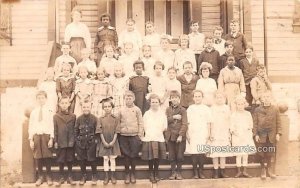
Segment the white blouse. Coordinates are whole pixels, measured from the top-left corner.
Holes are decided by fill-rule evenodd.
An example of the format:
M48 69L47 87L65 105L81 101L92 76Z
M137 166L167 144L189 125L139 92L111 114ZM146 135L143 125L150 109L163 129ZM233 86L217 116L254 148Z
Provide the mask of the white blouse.
M143 117L144 125L145 136L143 139L144 142L156 141L159 142L165 142L164 136L163 133L167 128L167 117L165 113L165 112L160 109L158 111L154 111L150 109L151 110L146 111Z
M79 37L83 38L86 45L86 48L91 49L91 35L88 27L83 23L80 23L82 22L76 23L72 22L66 26L64 39L66 43L67 42L70 42L70 39L73 37Z

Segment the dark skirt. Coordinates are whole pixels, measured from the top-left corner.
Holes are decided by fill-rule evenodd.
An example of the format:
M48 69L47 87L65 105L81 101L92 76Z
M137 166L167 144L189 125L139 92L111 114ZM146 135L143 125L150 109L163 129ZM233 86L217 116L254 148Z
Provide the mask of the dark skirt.
M59 148L57 151L57 162L60 163L70 162L74 161L75 153L74 148L72 147L69 147L65 148Z
M84 148L84 149L79 147L78 145L75 145L75 151L77 155L77 160L78 160L82 161L80 160L95 161L96 159L96 143L91 144L88 148Z
M119 135L118 139L122 155L124 155L131 158L134 158L139 156L139 151L140 153L142 143L139 137L137 136L127 136Z
M96 155L97 157L110 156L120 156L121 154L119 144L117 140L116 139L115 145L114 143L113 147L109 148L105 148L103 142L98 143L97 148Z
M276 145L272 143L270 143L268 137L267 140L265 143L257 143L257 142L255 143L257 148L256 147L257 151L257 155L261 157L275 157Z
M141 158L144 160L161 159L166 159L166 146L165 142L161 142L151 141L149 142L143 142L142 149L142 154Z
M49 134L45 134L39 135L35 134L33 137L34 147L33 151L33 155L34 159L49 158L51 158L53 155L51 149L48 148L48 143L50 139L50 135Z
M86 45L83 38L79 37L72 37L70 40L70 44L71 48L72 56L76 61L78 63L80 62L82 58L81 57L81 50L84 48L86 48Z

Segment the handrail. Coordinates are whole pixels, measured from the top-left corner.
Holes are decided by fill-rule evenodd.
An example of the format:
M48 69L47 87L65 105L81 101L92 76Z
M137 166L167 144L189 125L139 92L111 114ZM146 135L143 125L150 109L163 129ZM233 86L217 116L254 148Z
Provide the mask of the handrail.
M0 6L0 39L3 39L9 41L9 44L12 45L12 22L11 7L12 7L10 3L1 3Z

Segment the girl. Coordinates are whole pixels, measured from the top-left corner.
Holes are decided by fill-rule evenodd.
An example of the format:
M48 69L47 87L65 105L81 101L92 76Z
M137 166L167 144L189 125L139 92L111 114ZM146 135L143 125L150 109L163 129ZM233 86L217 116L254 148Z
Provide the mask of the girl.
M160 42L161 48L157 53L155 57L158 60L162 62L165 66L166 70L169 68L174 66L174 60L175 56L174 52L170 49L170 45L172 38L170 35L163 35L161 38Z
M63 64L62 67L62 76L58 77L56 81L56 90L59 101L62 97L68 97L69 99L70 104L69 108L69 112L72 113L74 112L75 102L75 88L76 82L75 84L75 79L71 73L71 65L69 64Z
M88 76L88 70L85 66L81 66L78 70L80 78L76 81L75 93L76 97L76 101L75 106L74 113L77 117L81 115L82 113L82 105L83 101L90 101L92 96L93 90L93 85L91 81L87 76Z
M209 129L211 125L212 120L212 116L210 108L203 104L202 103L203 95L202 91L198 90L194 90L192 95L195 104L193 104L187 109L188 129L186 134L187 138L186 149L186 153L191 154L194 174L194 178L197 179L199 178L204 179L205 177L203 173L203 169L205 158L205 145L207 144L209 135ZM199 164L199 169L198 167Z
M255 145L252 137L253 133L252 134L253 124L253 120L250 112L246 111L245 108L247 103L245 97L240 95L235 98L236 111L232 113L231 118L231 124L230 129L232 136L232 146L242 148L242 151L235 154L236 156L237 171L236 178L244 176L245 177L251 177L246 171L246 170L248 163L248 155L250 154L254 154L256 151ZM243 148L247 147L248 148L244 149Z
M140 59L144 62L145 66L145 74L150 77L151 76L153 75L153 68L155 63L155 59L153 58L151 54L152 48L150 45L143 45L142 49L143 57Z
M192 63L193 67L193 71L194 73L197 72L196 68L197 66L195 57L194 52L190 49L189 48L189 39L188 35L181 35L178 41L178 44L180 48L175 51L175 56L174 65L177 69L180 75L181 74L183 73L183 63L187 61L189 61Z
M166 81L166 89L167 99L170 99L170 95L171 91L176 90L179 94L181 97L181 84L176 78L176 68L174 67L170 67L168 70L168 77ZM168 100L168 105L170 102L170 100Z
M95 62L90 59L90 55L91 55L90 49L84 48L81 50L82 60L78 65L78 68L82 66L85 66L87 68L88 72L88 77L90 78L94 78L95 76L96 70L97 68Z
M94 81L93 94L92 115L93 113L96 117L100 117L105 114L103 114L103 109L101 104L100 103L103 99L108 98L112 96L112 89L111 85L107 79L106 76L106 71L101 67L100 66L97 70L97 80Z
M127 91L129 86L129 81L127 75L126 77L122 66L120 64L114 68L114 75L111 80L110 83L112 86L112 94L114 106L115 106L113 110L113 114L118 114L119 110L125 105L123 98L125 91Z
M160 107L160 100L159 96L155 94L151 94L149 98L150 108L143 116L145 136L142 141L143 141L142 148L142 154L141 158L144 160L148 160L149 169L150 173L150 178L149 178L152 183L155 183L161 179L158 176L159 163L159 159L166 159L166 147L163 133L167 128L167 118L165 112Z
M97 126L96 133L96 134L100 134L101 142L97 144L99 149L97 152L97 157L103 157L103 164L104 168L105 176L103 183L105 185L107 185L109 181L108 173L109 169L109 163L110 161L111 175L111 180L113 184L116 184L115 172L116 164L116 158L121 155L120 150L119 144L117 140L117 134L120 133L119 130L119 119L112 115L112 110L114 107L113 102L109 99L103 99L102 102L102 107L105 113L105 115L101 117L100 118Z
M236 96L241 94L245 96L246 96L246 91L244 79L242 72L239 68L234 66L235 62L235 60L234 56L230 55L227 59L226 64L227 62L227 66L220 71L220 74L218 80L218 89L226 94L227 102L227 103L231 108L232 110L232 103L234 100Z
M118 62L114 57L114 49L112 45L108 45L104 47L105 55L106 56L102 57L100 62L100 66L104 68L105 72L109 75L107 76L112 76L114 72L114 68L118 63Z
M131 42L125 42L123 46L124 46L124 53L121 55L119 60L122 65L123 65L124 69L126 75L129 76L133 75L133 64L137 59L138 61L138 55L134 54L133 49L133 43Z
M215 104L211 108L212 113L212 117L215 117L211 126L210 133L211 140L210 145L212 147L226 147L231 146L230 141L231 137L229 127L230 129L230 112L229 105L228 107L225 103L226 97L225 99L225 94L218 92L216 93L215 94ZM225 167L226 157L231 156L231 154L225 151L226 152L218 152L210 153L209 156L213 161L213 165L214 169L213 178L218 178L219 176L219 170L218 172L219 164L219 159L220 161L220 167L221 169L220 174L222 178L228 178L228 177L225 173Z
M72 23L71 23L67 25L65 30L64 41L66 42L70 42L71 49L72 55L78 63L80 62L81 58L81 50L84 48L91 49L91 35L89 29L84 23L80 22L81 20L82 12L77 8L79 7L74 7L71 14L72 16Z
M54 71L53 67L49 67L46 72L46 80L45 80L42 82L40 84L38 88L39 90L46 91L47 95L47 99L48 97L46 104L52 112L53 113L55 114L57 110L57 103L58 99L57 98L56 87L56 83L54 80Z
M214 94L217 90L217 86L215 80L211 78L209 78L210 72L212 69L212 65L207 62L203 62L200 67L199 71L200 71L199 73L201 77L202 78L197 81L196 89L199 90L200 90L204 93L203 104L210 106L213 104L213 96Z
M151 47L152 51L152 55L155 56L160 47L160 35L157 33L155 31L154 23L150 21L147 21L145 24L146 35L144 36L143 43L145 45L149 45Z

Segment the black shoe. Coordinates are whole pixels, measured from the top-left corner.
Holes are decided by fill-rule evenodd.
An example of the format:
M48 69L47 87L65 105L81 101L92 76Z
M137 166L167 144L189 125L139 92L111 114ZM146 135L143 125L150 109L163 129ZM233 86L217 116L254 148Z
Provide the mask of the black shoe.
M261 170L261 179L264 180L266 179L266 169L263 167Z
M225 169L221 169L220 172L221 179L222 178L229 178L229 176L225 174Z
M37 180L35 184L37 187L41 185L43 182L43 177L41 175Z
M103 181L103 184L106 185L109 183L109 176L107 171L105 171L105 177Z
M181 172L177 172L176 175L176 179L178 180L182 180L183 178L181 174Z
M276 175L273 173L271 168L267 168L267 175L272 179L276 179Z
M171 176L170 175L169 180L175 180L176 178L176 171L172 171Z
M199 168L198 170L199 178L201 179L205 179L206 178L203 173L203 170Z
M152 183L156 183L154 175L154 172L152 171L150 171L149 181Z
M76 184L71 175L70 174L67 180L67 183L71 185L76 185Z
M49 186L52 186L53 185L53 181L50 175L47 175L47 179L46 177L47 181L47 185Z
M154 171L154 178L156 182L160 181L160 178L158 174L158 171Z
M235 178L238 178L242 176L241 167L237 167L237 175L236 173Z
M219 177L219 173L218 175L219 171L218 169L214 169L213 176L214 179L218 179Z
M116 184L117 182L117 180L115 176L115 172L113 171L111 171L111 180L112 184Z
M137 183L136 182L135 173L133 172L131 172L130 177L130 182L133 184Z
M86 174L83 174L80 180L79 185L84 185L86 182Z
M97 183L97 179L96 174L93 174L92 176L91 185L96 185Z
M125 184L129 184L130 182L130 174L128 173L125 174L124 182Z
M57 181L55 185L56 187L60 187L61 185L62 184L63 184L65 180L64 179L63 177L60 177L58 181Z
M198 172L197 168L193 168L193 174L194 174L193 178L195 179L199 179Z
M243 171L242 172L243 176L247 178L251 178L253 176L250 176L247 172L247 168L245 167L243 167Z

